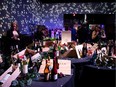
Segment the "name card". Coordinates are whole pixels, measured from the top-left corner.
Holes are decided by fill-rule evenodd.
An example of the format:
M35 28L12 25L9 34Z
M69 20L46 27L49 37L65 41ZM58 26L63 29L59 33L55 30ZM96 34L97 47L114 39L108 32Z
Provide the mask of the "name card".
M66 43L67 45L67 42L71 42L71 31L62 31L62 41L61 39L62 44Z
M58 59L59 66L58 73L62 72L63 74L67 75L71 75L71 61L69 60L64 60ZM40 66L39 73L44 73L44 69L46 64L44 59L42 62L42 65ZM51 65L53 68L53 59L50 59Z
M32 62L37 62L37 60L41 60L42 58L40 54L41 53L38 53L36 54L31 57Z

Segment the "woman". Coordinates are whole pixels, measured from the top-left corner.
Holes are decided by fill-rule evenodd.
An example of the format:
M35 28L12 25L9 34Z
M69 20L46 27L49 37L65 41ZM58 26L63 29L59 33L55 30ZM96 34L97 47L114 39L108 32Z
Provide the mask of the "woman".
M99 38L100 34L100 27L96 26L95 27L95 28L92 33L92 42L97 43L99 41L100 37Z
M36 41L40 42L40 43L43 47L43 41L44 37L43 28L42 28L39 26L37 26L37 30L34 35L34 41Z
M17 22L12 22L11 25L11 27L9 31L7 31L7 37L12 51L13 50L17 48L18 50L19 46L20 36L18 29L18 25Z
M102 29L101 32L101 40L105 42L106 42L106 34L104 29Z

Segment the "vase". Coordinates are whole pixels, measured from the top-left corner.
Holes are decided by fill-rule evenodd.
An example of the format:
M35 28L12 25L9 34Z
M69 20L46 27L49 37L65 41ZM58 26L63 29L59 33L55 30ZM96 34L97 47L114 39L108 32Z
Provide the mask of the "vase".
M28 73L28 64L24 65L23 66L23 72L24 74Z

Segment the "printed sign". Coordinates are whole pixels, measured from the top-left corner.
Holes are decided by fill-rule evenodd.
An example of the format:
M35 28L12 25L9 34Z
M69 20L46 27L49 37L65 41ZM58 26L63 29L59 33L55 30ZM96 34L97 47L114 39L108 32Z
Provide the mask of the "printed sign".
M58 73L59 72L60 73L61 72L66 75L71 75L71 61L69 60L64 60L58 59L59 67ZM45 63L45 59L44 61L43 59L42 64L40 67L39 73L44 73ZM53 59L51 59L50 61L51 63L52 68L53 66Z
M67 42L71 42L71 31L62 31L62 41L61 39L63 45L65 42L67 45Z

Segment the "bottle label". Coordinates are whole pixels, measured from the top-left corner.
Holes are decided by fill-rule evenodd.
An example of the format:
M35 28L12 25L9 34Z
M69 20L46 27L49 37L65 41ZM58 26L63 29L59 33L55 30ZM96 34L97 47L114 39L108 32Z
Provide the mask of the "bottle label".
M54 80L57 80L58 79L58 75L56 73L54 76Z
M40 48L38 48L38 53L40 50Z
M59 56L59 51L57 51L56 56Z

